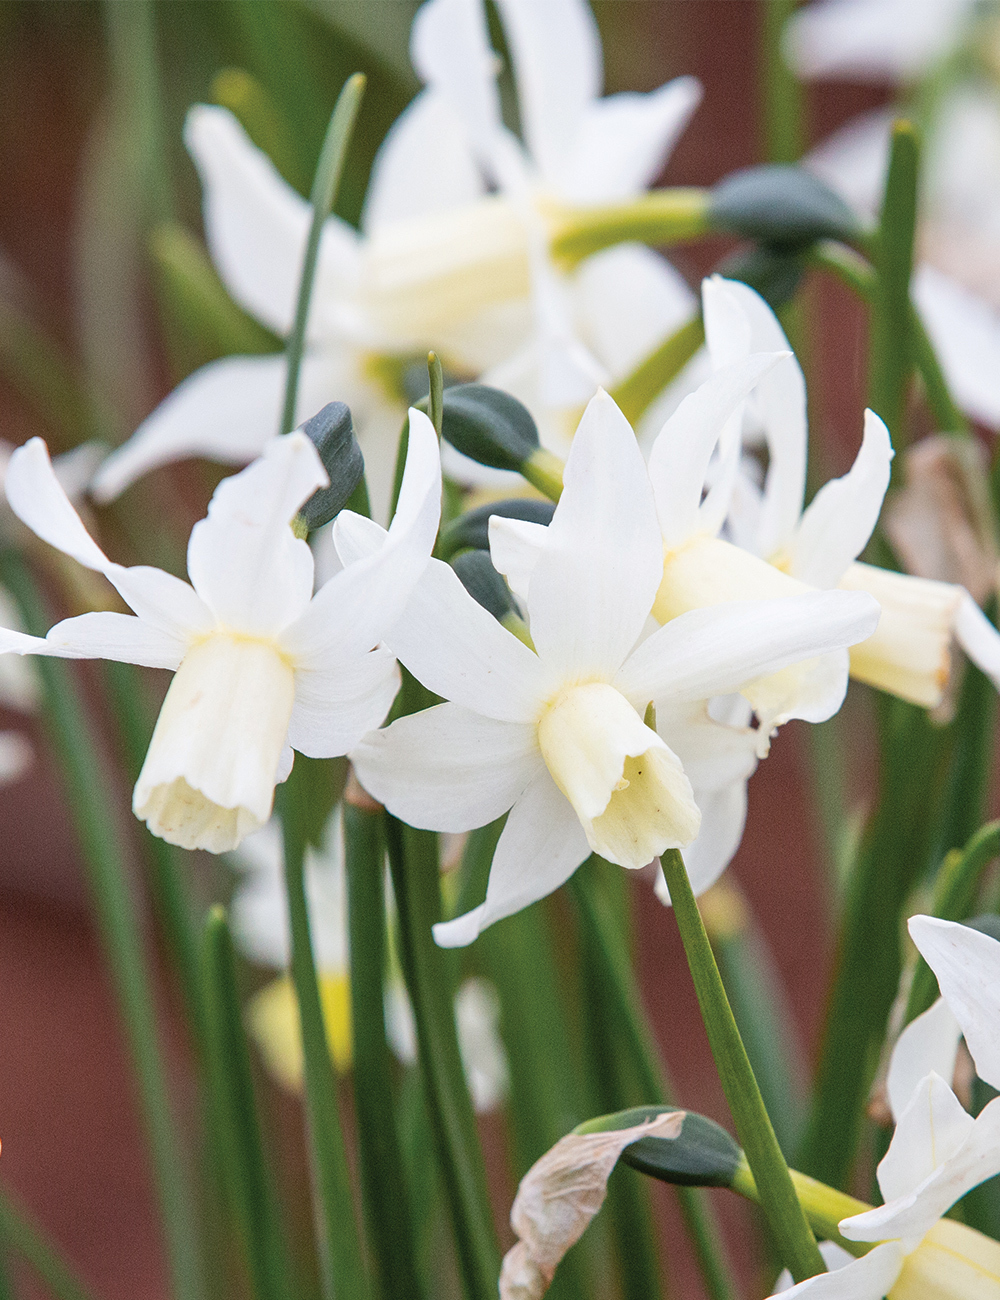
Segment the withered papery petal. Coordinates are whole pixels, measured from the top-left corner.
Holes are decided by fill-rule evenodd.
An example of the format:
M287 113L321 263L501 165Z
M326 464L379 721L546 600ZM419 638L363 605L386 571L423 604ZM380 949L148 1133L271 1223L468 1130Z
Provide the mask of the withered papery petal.
M545 1293L563 1256L581 1236L604 1202L608 1179L625 1147L646 1136L676 1138L680 1133L686 1111L674 1111L625 1129L586 1134L570 1133L543 1155L522 1179L511 1212L511 1223L519 1239L504 1257L499 1284L500 1300L537 1300Z

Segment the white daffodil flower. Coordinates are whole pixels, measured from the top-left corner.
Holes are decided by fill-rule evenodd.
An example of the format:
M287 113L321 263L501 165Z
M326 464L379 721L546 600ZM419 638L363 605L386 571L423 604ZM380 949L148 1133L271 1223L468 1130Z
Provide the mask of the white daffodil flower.
M596 25L584 0L561 0L543 5L507 0L499 7L513 56L525 148L503 127L495 79L499 64L488 43L482 0L431 0L416 15L412 58L427 86L397 120L376 157L360 235L336 217L327 222L322 239L299 396L298 419L336 397L350 405L365 460L374 514L386 517L398 436L405 410L400 376L406 363L434 348L454 374L496 384L527 402L546 439L565 451L568 406L577 410L601 382L621 378L694 312L693 294L665 259L643 246L620 246L589 259L571 276L558 275L549 263L544 208L605 203L642 191L655 177L701 95L695 80L683 77L654 92L600 98L601 52ZM226 110L198 105L189 114L185 137L204 186L206 237L216 266L234 300L281 337L290 331L311 211ZM284 357L277 355L219 359L189 376L103 465L92 485L97 500L109 500L153 467L193 454L237 464L255 457L278 429L285 379ZM476 482L495 475L450 452L449 470Z
M924 707L938 706L951 673L951 642L956 639L972 660L1000 686L1000 637L963 587L891 571L855 561L875 528L889 480L893 452L886 426L872 412L866 412L864 440L849 473L826 484L805 509L807 437L805 383L796 359L789 355L759 383L753 400L770 459L762 490L745 472L738 479L726 523L731 537L740 547L769 562L792 580L815 587L870 591L883 611L874 636L850 649L850 676ZM780 326L769 306L747 285L714 277L705 286L704 300L710 356L717 369L762 348L788 346Z
M399 683L394 658L381 642L384 630L396 620L428 559L440 516L440 465L436 437L426 415L410 414L410 448L396 516L377 553L341 570L313 596L313 558L307 544L295 536L289 523L303 503L328 480L315 448L301 431L273 440L259 460L217 487L206 518L192 529L187 558L191 585L156 568L117 566L95 544L54 475L44 443L37 437L13 454L6 478L6 496L16 515L43 539L88 567L105 575L137 616L108 612L90 613L58 623L44 639L0 628L0 652L110 659L175 670L134 792L133 809L155 834L189 849L229 850L269 818L275 784L289 775L294 749L313 757L341 755L384 718Z
M320 847L306 847L305 887L327 1039L334 1062L341 1073L350 1068L353 1056L347 899L341 808L339 803L328 820ZM246 839L229 860L241 875L231 902L230 919L235 943L248 958L259 965L287 971L291 950L284 876L284 854L280 824L275 819ZM484 980L470 976L456 991L455 1010L459 1046L470 1091L476 1109L483 1114L500 1106L508 1089L508 1063L499 1031L499 1005L495 989ZM268 984L254 996L249 1009L249 1026L274 1077L292 1092L302 1089L303 1057L296 996L287 973ZM401 974L394 963L388 974L385 996L387 1038L402 1064L414 1064L417 1054L413 1013Z
M980 1077L995 1088L1000 1082L1000 943L966 926L926 916L914 916L908 922L911 937L937 977L943 997L905 1029L894 1049L888 1077L888 1095L896 1125L890 1147L878 1168L878 1181L886 1204L840 1221L839 1230L850 1241L883 1243L862 1258L846 1263L838 1258L836 1272L802 1282L782 1294L841 1300L908 1300L931 1296L945 1300L994 1300L1000 1293L1000 1244L959 1222L941 1217L952 1205L978 1184L1000 1172L1000 1098L989 1102L975 1119L965 1111L946 1081L952 1077L959 1038L963 1035Z
M536 555L525 601L534 652L469 597L451 568L433 560L388 642L413 675L447 701L369 735L351 754L361 783L396 814L414 826L446 831L464 831L509 813L492 865L485 903L434 930L439 944L466 945L485 927L557 889L592 850L623 866L639 868L668 848L685 847L698 835L701 815L680 758L642 719L650 701L667 714L737 690L744 681L868 635L878 615L873 601L857 593L807 593L800 598L697 610L640 640L663 575L663 551L653 492L633 431L611 399L601 391L586 408L565 466L564 491ZM370 523L355 537L359 552L378 539Z
M837 77L896 82L908 90L925 77L932 86L932 117L923 123L925 140L921 171L921 213L917 239L919 261L913 280L913 296L958 402L970 417L1000 429L1000 219L1000 94L988 75L989 53L998 40L996 16L972 0L819 0L797 11L786 30L786 50L792 66L805 78ZM805 164L861 213L874 217L882 198L894 110L877 110L849 121L811 152ZM952 72L942 81L941 72L950 59L955 70L969 66L982 70L971 75Z
M427 87L393 129L401 133L434 130L447 117L457 154L452 166L478 180L477 201L454 206L447 222L436 214L416 223L399 203L399 190L377 177L369 196L369 212L388 217L374 230L366 250L367 290L397 317L408 302L414 340L438 337L470 320L493 329L519 315L523 322L503 354L484 371L483 380L513 392L537 414L542 429L564 451L572 430L566 419L604 383L622 376L693 312L691 293L663 259L640 246L623 246L589 260L575 277L559 275L547 254L550 213L625 199L650 185L701 97L695 80L682 77L649 94L601 97L602 57L596 22L584 0L558 0L542 6L527 0L501 0L498 6L513 64L523 144L504 126L496 77L500 62L490 46L482 0L429 0L419 11L413 27L412 59Z

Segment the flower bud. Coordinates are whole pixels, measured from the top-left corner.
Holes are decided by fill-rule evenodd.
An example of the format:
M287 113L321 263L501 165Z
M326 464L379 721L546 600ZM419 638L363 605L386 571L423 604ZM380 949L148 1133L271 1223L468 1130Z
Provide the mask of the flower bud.
M314 444L330 480L330 485L315 492L302 508L299 517L310 531L317 529L335 517L344 506L361 480L364 472L363 455L354 433L350 409L344 402L330 402L300 427Z
M533 418L525 406L507 393L481 384L464 384L445 389L442 436L455 448L477 462L491 467L518 472L539 448L539 434Z
M518 497L487 503L460 516L441 530L437 554L446 559L465 549L489 551L489 521L494 516L517 519L546 526L550 523L555 508L553 502Z
M469 594L501 623L512 616L520 617L510 592L501 576L494 567L487 552L483 550L473 550L456 557L452 566Z
M788 247L803 246L820 239L833 239L850 242L863 233L857 217L842 199L810 173L796 165L783 164L757 166L734 172L714 186L711 192L710 217L713 227L748 238L769 246Z

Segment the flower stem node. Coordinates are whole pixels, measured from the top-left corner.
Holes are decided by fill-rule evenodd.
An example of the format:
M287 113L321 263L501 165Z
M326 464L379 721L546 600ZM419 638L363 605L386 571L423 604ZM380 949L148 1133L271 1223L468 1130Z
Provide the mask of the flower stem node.
M565 688L550 702L538 725L538 744L549 772L578 815L591 849L605 858L631 868L642 868L664 849L687 846L698 833L701 817L680 761L656 733L644 725L636 711L614 686L596 682Z

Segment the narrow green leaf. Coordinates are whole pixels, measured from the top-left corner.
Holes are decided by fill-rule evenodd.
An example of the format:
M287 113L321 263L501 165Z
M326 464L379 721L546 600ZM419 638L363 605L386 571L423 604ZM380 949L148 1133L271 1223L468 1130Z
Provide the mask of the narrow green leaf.
M668 850L660 858L718 1072L737 1129L782 1259L797 1282L825 1271L825 1265L797 1196L738 1030L679 850Z
M488 1198L485 1172L457 1041L453 1003L454 988L446 955L433 941L432 926L442 918L437 837L429 832L415 830L386 816L386 837L399 920L400 959L414 1012L421 1069L440 1168L451 1213L463 1287L467 1300L495 1300L500 1261Z
M423 1292L417 1269L412 1213L395 1115L392 1064L386 1038L384 1007L384 976L386 965L385 849L381 809L376 805L368 807L346 799L343 808L351 963L351 993L354 1093L358 1127L363 1203L372 1256L376 1293L387 1300L405 1296L420 1300Z
M288 1256L279 1219L277 1200L264 1150L254 1095L250 1055L243 1026L241 1005L236 979L235 955L224 909L216 905L210 910L205 926L202 960L209 1048L208 1066L213 1102L213 1115L224 1160L228 1196L238 1228L248 1275L256 1300L288 1300L293 1295Z
M107 798L108 778L96 753L81 696L65 662L41 656L37 663L44 683L46 722L64 777L69 804L79 838L104 946L127 1036L136 1077L141 1113L150 1149L173 1284L178 1300L203 1300L204 1292L194 1211L195 1201L171 1105L157 1032L156 1010L142 938L142 932L113 809ZM27 632L43 637L52 622L29 572L16 552L8 549L0 552L0 579L17 604Z
M288 368L284 403L279 434L294 429L299 378L305 344L305 337L323 227L333 208L350 138L365 85L365 77L355 73L344 85L331 118L318 163L311 194L312 218L304 258L294 323L287 345Z
M876 280L871 315L869 406L885 421L897 451L905 444L904 416L908 380L913 368L913 352L910 323L910 287L916 219L919 147L916 131L910 122L899 120L894 124L889 164L875 249Z
M305 1095L319 1252L325 1300L366 1300L369 1290L361 1252L337 1102L336 1080L328 1049L306 901L304 868L306 847L315 838L317 821L311 781L312 770L298 755L289 780L280 789L280 812L284 838L285 875L291 939L291 973L298 1003L303 1047Z
M807 104L801 86L784 55L783 42L785 26L797 6L797 0L765 0L761 22L761 46L758 81L764 128L765 157L772 163L793 163L804 153L807 128Z
M897 992L902 965L901 936L905 903L928 861L929 841L946 737L919 707L881 695L876 700L880 721L881 787L877 809L868 824L848 878L837 943L837 958L810 1118L797 1163L807 1173L834 1187L847 1187L864 1125L868 1094L878 1066L890 1011Z
M964 921L972 914L979 885L986 867L1000 855L1000 822L994 821L980 828L970 839L962 850L953 850L945 858L938 872L930 914L943 919L959 922ZM922 957L918 957L906 1009L905 1023L909 1022L929 1008L938 995L936 977Z
M17 1204L9 1192L0 1189L0 1238L25 1259L42 1281L54 1300L94 1300L92 1292L79 1279L63 1258L58 1248L24 1209Z
M165 223L153 228L148 241L164 323L178 368L184 376L201 365L225 356L267 354L280 350L281 342L231 299L200 240L178 223Z

